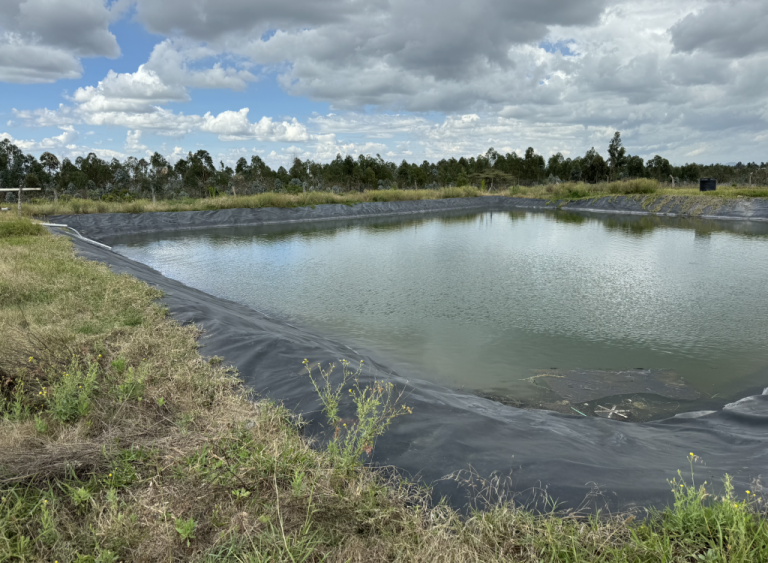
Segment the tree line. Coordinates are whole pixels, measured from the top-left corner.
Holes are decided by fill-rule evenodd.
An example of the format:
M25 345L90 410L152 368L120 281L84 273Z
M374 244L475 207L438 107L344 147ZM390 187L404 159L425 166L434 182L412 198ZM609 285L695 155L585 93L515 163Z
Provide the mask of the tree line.
M650 178L672 183L695 182L701 177L714 177L721 183L766 183L766 163L709 164L705 165L693 163L675 167L659 154L648 160L628 154L622 143L620 132L616 132L609 145L605 157L592 148L582 157L566 158L559 152L546 160L530 146L521 157L516 152L501 154L492 148L479 156L443 159L437 162L410 163L404 160L399 164L384 160L380 155L338 156L327 164L295 158L289 170L281 166L274 170L257 155L239 159L233 169L222 162L216 165L208 151L199 150L171 164L164 156L156 152L150 157L104 160L92 152L83 157L60 159L51 152L45 152L39 158L25 153L7 139L0 141L0 184L4 187L40 187L44 198L81 198L123 201L139 198L163 199L213 197L223 194L243 195L267 192L299 193L306 191L331 191L337 193L370 189L420 189L469 184L496 190L510 186L579 181L593 183L634 178ZM6 201L15 201L16 194L6 193Z

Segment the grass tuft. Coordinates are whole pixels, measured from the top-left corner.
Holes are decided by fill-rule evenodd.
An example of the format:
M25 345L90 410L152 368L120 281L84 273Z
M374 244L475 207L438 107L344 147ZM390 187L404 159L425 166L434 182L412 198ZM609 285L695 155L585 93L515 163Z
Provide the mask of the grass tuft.
M45 233L45 228L27 218L18 218L13 216L0 222L0 239L27 236L38 236Z

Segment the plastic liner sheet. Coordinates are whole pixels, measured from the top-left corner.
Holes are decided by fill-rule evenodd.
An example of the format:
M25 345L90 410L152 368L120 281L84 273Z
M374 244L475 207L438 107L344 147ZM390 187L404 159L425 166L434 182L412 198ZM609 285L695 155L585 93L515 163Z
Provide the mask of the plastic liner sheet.
M352 206L336 204L297 208L228 209L210 211L172 212L157 212L138 214L92 214L49 217L49 222L66 224L80 231L84 236L109 244L123 235L150 232L176 231L216 227L253 226L274 223L302 222L377 216L425 214L456 210L498 211L542 209L637 215L659 215L716 219L733 219L755 221L768 221L768 199L715 200L693 205L677 198L667 198L651 201L635 197L617 196L562 202L500 196L485 196L476 198L456 198L432 200L360 203Z
M372 371L406 392L406 404L414 409L411 415L400 417L377 443L371 459L372 464L395 467L406 476L432 484L435 498L445 497L453 507L462 508L477 494L476 483L463 478L472 475L479 479L497 478L508 498L533 506L543 490L565 508L589 507L616 510L665 505L672 501L667 480L676 476L678 469L687 469L689 451L703 458L705 465L696 465L697 478L713 482L730 473L738 491L747 489L768 470L768 396L751 397L719 411L691 418L679 417L652 423L624 423L609 419L514 408L392 372L383 362L301 327L295 327L234 302L214 297L169 279L154 270L116 254L75 239L76 250L86 258L106 263L116 272L130 274L164 291L163 301L174 318L183 323L195 323L204 329L201 352L208 356L221 356L238 369L244 381L262 396L277 399L309 421L305 432L321 441L325 435L318 401L306 376L301 375L302 359L325 364L345 359L355 362L362 358ZM370 383L374 375L366 370L360 383ZM86 236L99 236L81 225Z
M650 394L678 400L695 400L701 395L684 380L669 370L657 369L633 369L620 371L588 370L570 370L566 371L550 370L535 377L562 398L572 402L585 402L611 396L641 394Z

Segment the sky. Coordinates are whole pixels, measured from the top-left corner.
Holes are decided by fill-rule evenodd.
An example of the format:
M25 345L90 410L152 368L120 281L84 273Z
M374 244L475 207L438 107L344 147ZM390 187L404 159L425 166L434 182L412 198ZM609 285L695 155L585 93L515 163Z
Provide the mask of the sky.
M218 161L232 165L240 156L260 155L270 166L288 165L295 156L326 162L341 154L379 154L387 160L430 161L496 151L523 153L529 145L546 157L559 151L567 157L581 156L593 145L603 155L614 132L619 130L628 152L647 159L659 153L675 164L768 160L768 3L764 0L472 0L61 0L0 0L0 135L36 156L47 150L69 158L94 152L103 158L145 157L157 150L172 161L203 147Z

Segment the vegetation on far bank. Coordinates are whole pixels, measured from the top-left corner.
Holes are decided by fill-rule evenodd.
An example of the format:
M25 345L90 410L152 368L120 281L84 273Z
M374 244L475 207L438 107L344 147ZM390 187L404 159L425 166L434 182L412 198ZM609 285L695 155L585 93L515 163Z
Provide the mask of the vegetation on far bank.
M344 194L317 191L297 194L277 193L270 192L247 196L220 195L216 197L193 199L191 198L153 201L145 199L112 202L88 200L77 198L62 198L57 201L37 200L22 205L23 215L30 217L44 217L54 215L100 213L127 213L193 211L244 208L264 208L269 207L290 208L330 204L353 205L364 202L407 201L481 196L479 189L470 186L428 190L390 190L359 192Z
M331 424L335 419L339 438L330 449L313 448L300 433L290 413L278 405L252 397L220 359L199 357L194 327L177 325L156 301L160 293L137 279L112 273L107 266L75 257L69 239L50 235L27 220L0 214L0 561L114 562L119 561L363 562L380 561L747 562L768 560L768 531L761 488L734 492L727 478L723 484L693 482L696 455L687 455L692 470L671 480L675 506L660 512L590 516L568 513L535 514L505 501L463 516L443 505L431 505L427 491L361 465L375 438L397 416L417 416L393 399L387 386L341 393L320 373L313 376ZM358 421L353 431L341 430L335 405L350 400L357 403Z
M133 199L126 201L109 201L62 197L57 202L36 197L21 206L24 216L42 218L55 215L102 213L129 213L194 211L245 208L290 208L328 204L353 205L364 202L409 201L498 195L559 201L622 195L644 198L647 203L665 198L678 198L703 204L716 203L743 198L768 198L768 187L719 186L717 191L701 192L696 188L686 187L670 187L651 179L642 179L592 184L577 182L523 186L515 186L499 191L490 191L486 185L412 190L372 190L339 194L317 191L294 194L270 192L246 196L236 196L221 194L214 197L161 200ZM9 207L9 212L15 212L15 205Z
M495 193L505 192L510 188L526 194L526 189L536 193L553 186L563 194L569 185L577 192L613 193L609 184L621 181L653 182L659 190L685 185L687 191L703 177L715 178L722 186L736 186L749 190L753 185L768 184L768 163L748 163L675 166L658 154L647 160L628 153L617 131L608 146L606 158L593 147L582 156L566 157L558 152L546 159L531 147L522 152L499 153L492 148L477 156L443 159L436 162L387 162L379 155L338 155L332 161L323 163L294 158L287 169L283 165L274 170L257 155L240 158L233 167L218 161L203 148L171 162L157 152L148 157L105 160L93 152L70 160L45 151L38 157L25 153L8 139L0 140L0 187L15 188L21 185L39 191L33 193L41 200L74 200L78 209L87 210L105 203L131 203L139 200L166 201L162 208L196 207L191 200L206 200L201 206L217 206L207 200L224 195L232 197L246 207L259 200L237 200L243 196L255 196L269 193L304 197L308 193L320 193L315 198L345 202L369 201L373 198L430 198L434 196L370 195L382 191L408 192L427 190L438 197L444 187L472 186ZM0 193L0 204L16 203L17 193ZM76 201L93 201L97 204L81 204ZM276 201L294 201L290 198Z
M704 201L711 200L725 200L741 198L763 198L768 197L768 186L719 185L716 191L700 192L698 186L672 186L668 183L662 183L652 179L635 179L613 182L603 182L592 184L580 182L567 182L554 184L544 184L532 186L512 186L505 192L511 196L537 198L548 200L570 200L621 195L645 197L651 199L678 197L687 199L694 198Z

